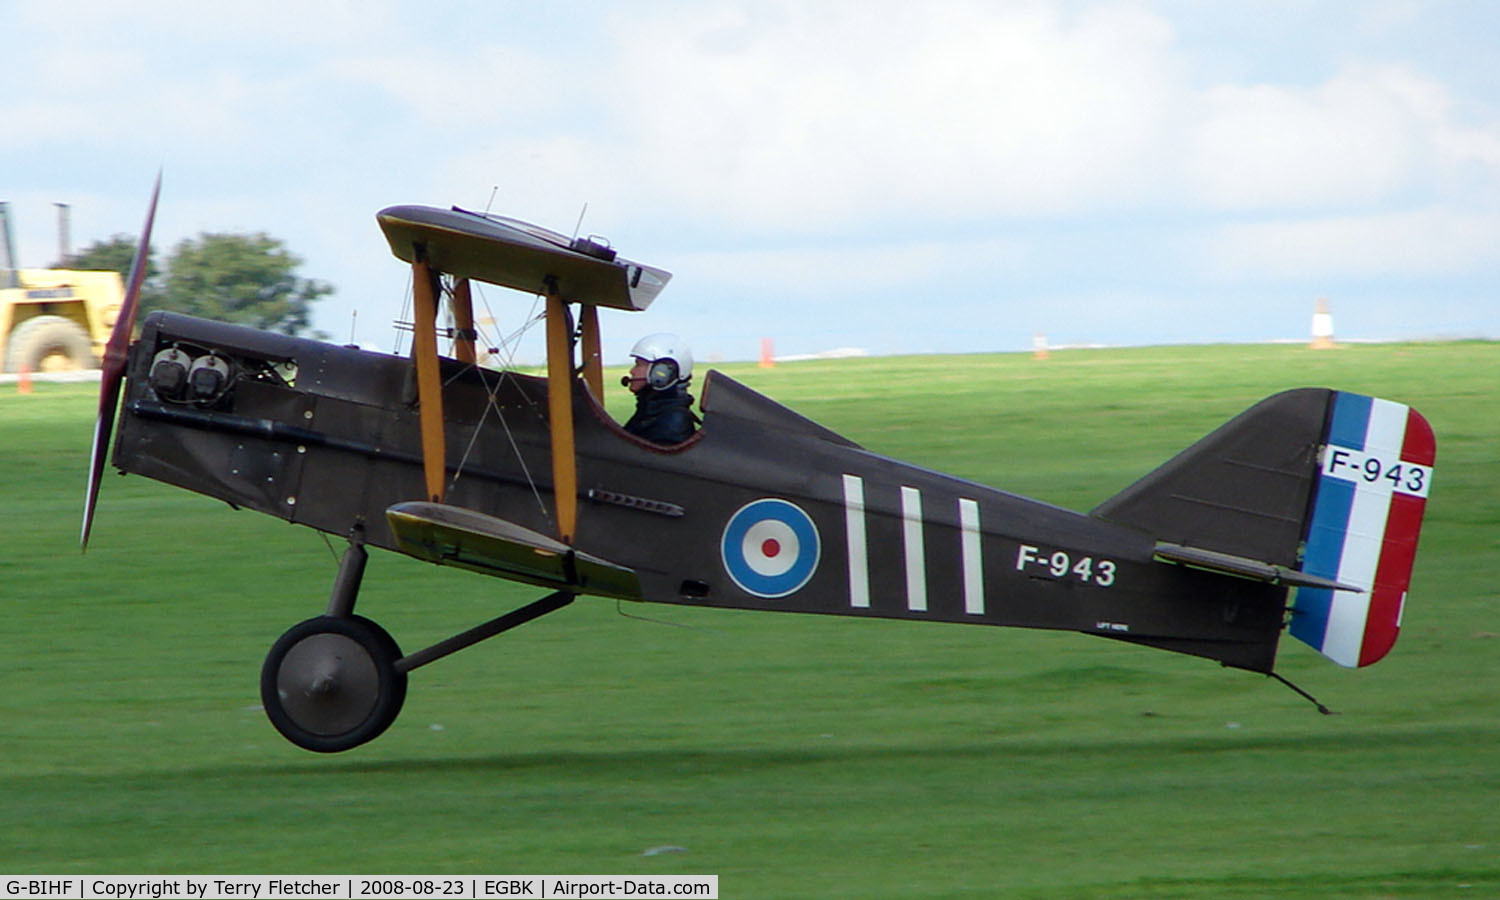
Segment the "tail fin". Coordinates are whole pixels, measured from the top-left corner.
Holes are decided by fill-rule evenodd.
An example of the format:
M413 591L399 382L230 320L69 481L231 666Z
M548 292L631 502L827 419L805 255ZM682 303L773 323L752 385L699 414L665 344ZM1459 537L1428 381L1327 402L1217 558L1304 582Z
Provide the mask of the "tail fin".
M1426 419L1403 404L1325 389L1300 389L1268 397L1096 508L1092 515L1144 529L1172 549L1162 557L1297 586L1290 633L1343 666L1367 665L1382 658L1394 643L1399 627L1435 456L1435 440ZM1256 576L1257 563L1264 563L1264 575Z

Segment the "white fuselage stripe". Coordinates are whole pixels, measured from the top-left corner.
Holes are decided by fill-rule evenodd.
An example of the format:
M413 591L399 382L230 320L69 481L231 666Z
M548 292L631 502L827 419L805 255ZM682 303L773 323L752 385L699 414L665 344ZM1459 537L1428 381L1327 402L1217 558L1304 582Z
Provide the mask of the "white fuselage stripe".
M908 609L914 611L927 611L927 592L921 492L916 488L902 485L901 492Z
M985 611L981 541L981 534L978 503L972 499L960 498L958 502L961 531L961 543L965 613L973 615L983 615Z
M847 553L850 591L850 606L857 608L868 608L870 603L864 497L862 478L844 473L843 480L846 520Z

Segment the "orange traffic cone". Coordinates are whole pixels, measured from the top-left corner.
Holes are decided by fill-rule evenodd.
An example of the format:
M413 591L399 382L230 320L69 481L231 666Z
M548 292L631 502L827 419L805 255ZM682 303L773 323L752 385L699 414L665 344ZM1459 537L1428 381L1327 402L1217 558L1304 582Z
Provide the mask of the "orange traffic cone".
M23 365L19 372L19 377L17 385L17 393L23 395L30 395L33 391L31 372L29 365Z

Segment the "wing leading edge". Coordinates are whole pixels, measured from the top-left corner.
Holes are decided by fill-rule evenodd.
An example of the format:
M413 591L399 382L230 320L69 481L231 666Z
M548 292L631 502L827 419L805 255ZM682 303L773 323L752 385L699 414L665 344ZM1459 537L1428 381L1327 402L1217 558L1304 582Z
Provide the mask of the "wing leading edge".
M556 233L523 222L455 209L450 210L414 205L400 205L381 210L376 216L394 255L408 263L422 259L439 271L462 278L471 278L534 294L556 293L567 300L637 311L646 309L672 277L668 271L626 260L604 245L587 239L571 241Z

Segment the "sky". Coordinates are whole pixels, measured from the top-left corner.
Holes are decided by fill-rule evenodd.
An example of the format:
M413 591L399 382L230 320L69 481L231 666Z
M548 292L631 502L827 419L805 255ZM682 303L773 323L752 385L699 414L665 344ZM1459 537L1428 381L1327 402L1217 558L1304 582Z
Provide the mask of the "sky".
M392 350L409 292L408 269L391 255L374 220L381 207L410 203L493 211L565 232L604 236L624 257L672 271L674 279L646 313L603 312L606 358L623 363L635 338L654 330L682 333L700 359L754 359L767 337L780 355L857 348L873 353L1026 351L1039 333L1054 347L1306 339L1317 299L1328 298L1339 339L1500 338L1500 83L1493 60L1500 5L1486 0L1026 2L658 2L402 2L347 0L219 4L185 0L0 0L6 74L0 104L0 200L10 200L21 262L46 266L57 258L56 202L70 203L73 247L139 230L156 171L165 173L154 241L159 256L201 232L268 232L304 260L298 274L330 283L336 292L316 306L314 326L334 337ZM497 335L517 332L534 309L531 298L490 287L479 300ZM542 353L537 329L512 350L520 360Z

